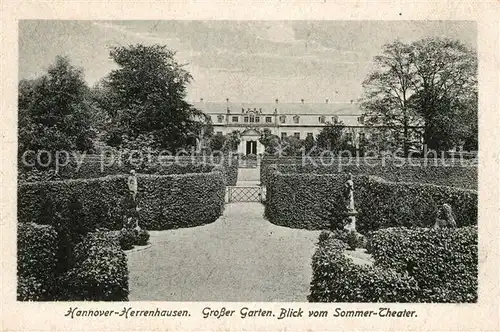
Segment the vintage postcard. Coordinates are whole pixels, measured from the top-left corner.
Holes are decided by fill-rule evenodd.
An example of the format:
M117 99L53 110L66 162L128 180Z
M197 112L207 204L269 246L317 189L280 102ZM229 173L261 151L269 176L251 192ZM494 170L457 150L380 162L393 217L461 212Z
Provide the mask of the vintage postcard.
M168 3L21 3L5 2L2 17L2 267L2 331L246 330L250 331L321 330L499 330L498 217L499 3L304 3L216 4L188 2Z

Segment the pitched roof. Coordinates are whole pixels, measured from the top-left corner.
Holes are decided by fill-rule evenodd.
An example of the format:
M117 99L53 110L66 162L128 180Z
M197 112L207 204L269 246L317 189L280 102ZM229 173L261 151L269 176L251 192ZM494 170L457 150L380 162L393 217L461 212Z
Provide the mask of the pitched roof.
M290 114L313 115L328 115L332 114L343 115L358 115L362 114L358 104L346 102L342 103L332 102L326 103L267 103L223 102L192 102L193 106L208 114L225 114L228 106L232 114L241 113L242 109L247 110L254 110L258 111L262 110L262 113L273 113L276 108L279 114Z

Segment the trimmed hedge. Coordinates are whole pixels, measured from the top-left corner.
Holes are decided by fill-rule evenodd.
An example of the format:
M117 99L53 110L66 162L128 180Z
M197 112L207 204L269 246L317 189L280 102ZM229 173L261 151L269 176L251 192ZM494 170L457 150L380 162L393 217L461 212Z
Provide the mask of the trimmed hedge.
M59 235L58 256L61 262L58 266L60 272L64 272L71 263L68 259L75 245L83 239L87 233L100 229L121 230L127 210L125 206L125 198L128 194L127 176L110 176L102 178L45 182L19 184L18 189L18 222L30 222L34 220L41 224L53 225ZM225 184L223 174L218 171L208 173L173 175L138 175L139 192L137 197L140 210L139 226L148 229L165 229L196 226L213 222L221 215L224 207Z
M40 225L33 223L19 223L17 231L17 275L18 279L17 292L17 299L21 301L32 300L41 301L50 300L54 297L55 289L58 239L57 233L53 227L45 225Z
M365 163L361 157L359 164L354 164L348 165L348 160L335 159L330 166L327 162L324 166L320 161L315 159L312 161L308 159L293 159L288 158L276 159L262 158L260 172L261 182L266 186L269 176L269 165L276 164L279 171L286 174L291 173L304 173L327 174L350 173L354 175L372 175L381 177L389 181L396 182L406 182L425 183L469 189L477 190L478 176L478 171L477 166L455 164L450 161L444 161L446 166L438 166L442 164L441 160L436 167L430 159L427 166L423 160L417 159L411 161L420 166L412 166L408 165L398 166L402 164L391 160L387 160L383 163L381 159L367 159Z
M367 266L355 265L352 260L344 256L346 244L323 231L312 259L313 277L310 286L309 302L415 302L419 293L419 289L414 277L398 273L393 270Z
M355 178L355 204L358 211L357 228L359 232L367 232L383 228L403 226L410 227L414 226L423 227L430 227L434 225L439 207L444 203L448 203L452 207L455 219L458 227L473 225L477 225L477 219L478 195L477 191L429 184L387 182L371 177L361 177Z
M67 165L61 166L57 174L53 168L38 169L31 167L20 167L18 177L21 182L50 181L54 181L70 179L82 179L99 178L111 175L127 175L132 168L141 174L168 175L198 173L207 173L212 172L215 166L219 165L223 167L226 177L226 181L228 185L235 185L237 180L239 159L237 155L232 156L231 161L228 156L218 157L213 158L200 156L186 156L176 157L176 162L173 160L166 160L162 162L155 159L150 162L145 162L139 165L135 164L133 166L126 162L117 162L108 165L105 157L101 166L101 160L99 155L88 155L83 158L83 162L79 166L74 160Z
M343 224L345 204L342 196L344 183L348 178L346 174L332 175L302 174L283 174L276 172L270 175L266 189L265 216L273 223L282 226L315 230L341 228Z
M438 207L444 203L450 204L454 212L458 226L477 225L477 191L443 186L413 183L394 183L367 176L354 176L354 188L355 206L358 212L357 221L357 230L364 233L382 228L401 226L413 226L428 227L434 224ZM347 174L282 174L278 171L269 175L266 197L265 215L273 223L283 226L315 230L340 228L344 218L343 214L345 202L342 196L343 186L347 179Z
M426 302L477 302L478 274L478 241L477 226L451 229L432 229L418 228L414 229L402 228L390 228L378 231L373 234L370 245L370 250L375 260L375 266L385 269L393 269L401 273L406 273L416 280L421 290L419 300Z
M20 184L18 188L18 221L25 222L36 220L43 224L51 224L58 228L68 227L70 232L78 238L97 228L121 229L125 210L123 206L128 190L125 176L110 176L102 178L32 183ZM163 229L195 226L215 221L220 215L224 205L225 182L221 172L175 175L138 175L139 190L138 197L138 204L141 209L139 222L142 227L148 229Z
M85 239L75 246L72 261L74 262L70 269L60 278L61 290L60 296L62 300L81 301L127 301L129 292L128 287L128 274L127 259L117 240L117 237L107 232L97 232L93 233L89 233Z

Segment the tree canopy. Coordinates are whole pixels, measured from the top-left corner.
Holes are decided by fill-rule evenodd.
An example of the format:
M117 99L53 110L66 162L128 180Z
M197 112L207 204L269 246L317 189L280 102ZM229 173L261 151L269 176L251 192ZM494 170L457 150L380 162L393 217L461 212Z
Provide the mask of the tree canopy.
M154 141L154 148L162 148L174 151L196 145L196 140L209 122L206 115L185 101L186 93L186 87L192 77L175 59L175 52L162 45L155 45L147 46L139 44L128 46L120 46L111 48L110 57L115 61L119 68L111 72L102 82L101 106L107 111L110 121L107 137L108 144L119 147L127 140L133 140L144 134L151 135Z
M46 74L34 80L20 80L19 85L18 103L19 113L19 152L23 153L27 150L45 150L52 152L59 150L71 151L72 150L87 151L93 148L92 140L96 134L92 125L93 117L92 104L90 100L89 91L84 79L82 70L71 65L69 59L65 57L57 57L54 64L50 66Z
M477 120L477 58L475 52L460 41L444 38L427 38L411 43L405 43L398 41L385 45L382 54L374 58L375 69L363 83L364 93L361 105L366 115L366 124L373 126L381 126L392 129L394 135L400 135L400 141L406 155L412 144L419 140L419 136L423 135L423 141L430 149L445 150L468 141L477 141ZM424 127L423 133L419 128Z

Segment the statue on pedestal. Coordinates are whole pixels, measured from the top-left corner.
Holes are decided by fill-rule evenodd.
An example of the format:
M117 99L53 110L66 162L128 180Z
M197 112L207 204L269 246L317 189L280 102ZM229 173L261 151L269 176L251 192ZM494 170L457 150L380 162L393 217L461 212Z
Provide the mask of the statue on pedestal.
M353 178L351 173L349 173L349 177L344 186L344 190L343 194L345 202L346 210L346 219L347 223L344 228L350 231L356 231L356 219L357 211L355 210L354 199L354 185Z

